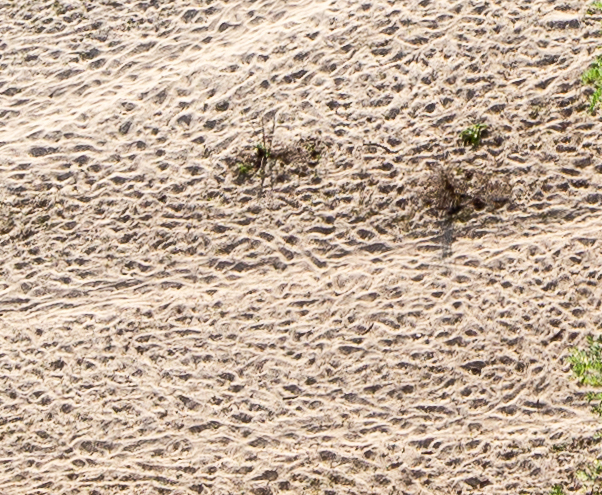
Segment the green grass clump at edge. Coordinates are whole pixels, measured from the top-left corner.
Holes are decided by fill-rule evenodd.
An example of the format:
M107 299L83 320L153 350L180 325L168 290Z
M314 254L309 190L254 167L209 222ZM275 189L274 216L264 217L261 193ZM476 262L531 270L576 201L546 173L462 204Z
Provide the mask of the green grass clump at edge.
M575 377L581 384L595 387L602 387L602 335L595 338L592 336L587 336L587 347L584 349L573 348L568 359L573 373ZM586 485L588 489L587 493L596 494L602 494L602 464L598 459L575 474ZM602 393L598 392L588 392L586 396L589 402L598 401L591 409L602 417ZM554 485L549 495L566 495L561 485ZM597 70L600 71L602 68L601 60L599 57Z
M602 2L600 1L594 1L590 6L587 13L590 15L592 15L600 11L602 11Z
M572 370L575 376L581 384L597 387L602 385L602 336L595 338L589 335L587 338L588 347L585 349L573 349L568 359Z
M598 56L596 60L587 71L583 73L582 78L583 83L594 87L594 92L591 97L589 111L593 113L602 96L602 56Z

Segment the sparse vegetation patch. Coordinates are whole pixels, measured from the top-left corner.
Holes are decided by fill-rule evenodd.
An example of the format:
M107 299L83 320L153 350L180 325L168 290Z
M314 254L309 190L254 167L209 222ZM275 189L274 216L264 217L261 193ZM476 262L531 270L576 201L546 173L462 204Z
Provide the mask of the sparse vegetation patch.
M462 131L460 134L461 142L466 146L479 147L482 138L486 132L489 127L485 124L479 123L475 123Z
M236 158L230 160L234 161L236 175L240 180L257 175L262 179L269 178L273 182L285 182L289 176L305 177L316 173L316 168L320 161L326 148L324 144L317 138L305 138L288 145L279 145L272 148L271 141L265 140L241 151L236 154Z
M441 168L432 173L425 187L425 203L448 216L452 216L464 209L470 208L474 211L479 211L489 207L494 209L502 206L510 200L511 192L511 186L507 181L490 177L484 174L470 171L453 171L447 168Z
M559 485L555 485L550 492L550 495L565 495L565 493L561 486Z
M236 163L238 174L241 176L249 175L254 173L263 171L270 158L272 158L272 150L264 143L258 143L253 146L253 152L250 156L246 156Z
M587 336L587 347L584 349L573 348L568 358L573 374L580 384L595 387L602 387L602 335L595 338L592 336ZM595 460L576 472L576 477L584 484L586 493L590 495L602 495L602 464L599 460ZM593 402L592 411L602 417L602 393L590 391L586 396L589 403ZM549 495L565 495L562 485L554 485ZM600 438L598 434L593 438Z
M602 2L598 1L594 1L590 6L590 7L587 12L589 15L593 15L602 11Z
M568 361L575 376L581 384L595 386L602 386L602 336L595 338L592 336L588 336L587 340L588 346L585 350L577 349L573 349Z
M594 93L591 95L590 100L589 110L592 114L594 112L602 96L602 56L598 56L596 60L582 76L582 82L587 85L594 87Z
M594 495L598 495L602 494L602 463L597 460L581 470L577 471L577 477L586 485L588 494Z

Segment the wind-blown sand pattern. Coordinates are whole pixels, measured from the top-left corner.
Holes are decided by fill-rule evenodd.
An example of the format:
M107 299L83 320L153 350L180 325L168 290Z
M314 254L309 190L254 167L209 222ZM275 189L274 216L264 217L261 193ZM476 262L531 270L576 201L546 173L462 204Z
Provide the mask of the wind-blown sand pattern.
M303 493L344 494L547 493L555 482L578 488L572 476L577 466L595 455L597 423L563 360L569 349L600 329L602 197L601 119L586 112L588 91L578 79L600 50L599 17L586 15L586 2L433 0L367 1L66 1L0 1L0 494L236 494ZM425 187L438 166L506 182L513 190L505 206L473 211L451 222L425 202ZM275 150L318 144L313 164L303 155L264 178L237 176L236 163L261 137L262 117ZM481 147L474 150L458 144L458 132L477 120L491 127Z

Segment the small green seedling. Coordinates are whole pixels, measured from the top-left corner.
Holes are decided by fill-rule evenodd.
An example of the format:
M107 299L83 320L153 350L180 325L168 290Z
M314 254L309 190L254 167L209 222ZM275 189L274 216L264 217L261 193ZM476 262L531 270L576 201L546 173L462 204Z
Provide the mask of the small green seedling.
M248 175L249 173L253 171L253 167L251 164L239 162L238 161L237 166L239 175L244 176Z
M573 349L568 359L574 375L581 384L597 387L602 386L602 335L595 338L589 335L587 339L588 346L585 350ZM602 417L602 393L589 391L586 395L588 402L593 403L592 407L592 411Z
M262 143L259 143L253 146L256 151L256 156L257 160L261 163L261 162L270 158L271 158L271 151L266 145Z
M594 337L590 335L587 339L587 347L583 349L573 348L567 360L570 364L573 374L580 384L595 387L602 387L602 336ZM602 495L602 464L598 459L576 472L577 477L585 484L587 493L593 495ZM602 393L589 391L585 396L589 402L598 401L592 408L595 413L602 416ZM592 67L591 74L587 76L589 81L597 79L601 80L600 73L602 66L602 60L599 56L596 67ZM566 495L560 485L555 485L549 495ZM582 77L586 83L586 74ZM598 74L593 74L595 68Z
M591 97L589 109L590 113L593 113L598 103L602 97L602 56L598 56L596 60L582 76L582 81L583 83L594 87L594 92Z
M595 403L591 406L592 412L602 417L602 393L589 392L586 394L586 398L589 404Z
M241 162L237 162L236 165L239 176L245 176L250 175L257 171L262 173L268 160L273 157L271 151L267 146L262 143L258 143L253 146L255 152L253 157L250 157L248 161Z
M488 127L486 124L476 123L462 131L460 134L460 138L465 146L470 145L476 148L480 145L481 139L484 133Z
M600 494L600 483L602 476L602 464L597 459L595 462L590 464L583 470L581 470L576 473L578 478L591 488L588 493L596 494Z
M587 12L588 15L593 15L602 11L602 2L598 1L594 1L590 6L590 7Z
M570 356L568 357L568 361L571 365L572 370L575 376L581 384L597 387L602 385L602 335L595 338L589 335L587 338L588 347L585 349L573 349Z
M321 152L314 141L309 141L304 146L309 156L310 160L315 161L319 160L321 157Z

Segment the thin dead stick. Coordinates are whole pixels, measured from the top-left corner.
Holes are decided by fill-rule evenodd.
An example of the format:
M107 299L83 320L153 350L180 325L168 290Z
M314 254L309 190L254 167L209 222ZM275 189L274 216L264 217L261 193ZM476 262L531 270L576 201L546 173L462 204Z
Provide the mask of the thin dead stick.
M271 133L269 137L269 144L266 138L265 127L265 121L264 116L262 116L261 125L262 137L263 151L263 155L261 158L259 171L261 179L259 195L261 198L263 195L264 183L266 175L266 168L269 166L269 170L267 172L270 176L270 181L272 184L272 168L269 161L276 125L276 117L274 113L273 120L273 124Z
M365 143L362 145L367 147L371 146L380 148L384 150L388 153L390 154L394 154L399 153L400 150L392 150L389 148L383 145L377 143L373 143L369 142L370 143Z

